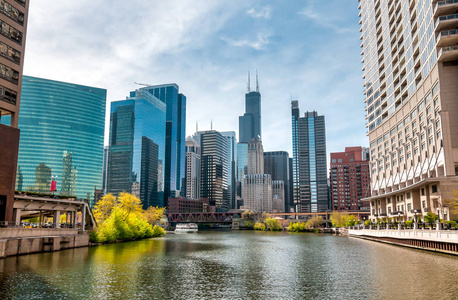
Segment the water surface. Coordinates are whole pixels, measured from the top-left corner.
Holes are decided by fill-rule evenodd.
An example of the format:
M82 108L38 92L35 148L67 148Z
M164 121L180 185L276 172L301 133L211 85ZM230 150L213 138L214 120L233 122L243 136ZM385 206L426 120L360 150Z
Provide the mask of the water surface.
M7 258L0 261L0 299L458 299L458 257L415 250L351 238L317 234L298 234L236 231L230 232L200 232L196 234L170 234L163 238L138 241Z

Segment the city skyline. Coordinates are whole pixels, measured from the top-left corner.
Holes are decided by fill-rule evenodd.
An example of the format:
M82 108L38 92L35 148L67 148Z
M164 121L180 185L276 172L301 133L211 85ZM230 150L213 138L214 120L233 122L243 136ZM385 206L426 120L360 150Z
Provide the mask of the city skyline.
M78 3L52 4L31 3L30 31L28 35L25 74L105 88L108 92L107 103L126 97L124 91L140 88L134 82L156 85L175 82L188 97L186 136L192 135L197 120L201 130L209 130L213 119L213 130L238 132L238 116L242 115L247 72L258 69L260 86L263 96L263 143L266 151L286 150L291 154L291 138L289 116L289 104L292 97L299 100L303 109L320 111L328 119L328 153L340 150L342 145L368 145L365 134L360 58L357 50L360 44L356 1L332 1L328 3L306 2L294 2L287 8L272 2L235 1L210 4L199 1L177 5L175 1L142 7L138 2L127 10L132 16L124 15L126 9L121 1L112 1L108 10L100 4L83 1ZM132 25L112 28L122 14L127 24L132 20ZM180 20L177 24L170 24L163 19L170 13ZM307 29L294 35L283 33L299 27ZM63 43L42 43L48 35ZM87 65L94 65L98 72L87 74ZM65 37L54 28L70 28ZM325 22L320 20L328 12L335 17ZM53 19L56 24L52 27L47 25L45 19ZM330 40L339 45L339 53L331 46ZM147 17L150 7L154 7L153 18ZM86 18L99 19L95 22L85 22ZM92 18L92 12L97 12L97 18ZM108 142L106 128L105 145ZM343 132L354 132L350 136Z

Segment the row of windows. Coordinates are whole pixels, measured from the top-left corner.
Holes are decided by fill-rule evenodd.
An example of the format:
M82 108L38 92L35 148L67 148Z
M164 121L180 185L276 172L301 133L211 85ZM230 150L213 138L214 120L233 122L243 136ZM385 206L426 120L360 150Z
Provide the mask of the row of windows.
M1 34L20 44L22 44L22 39L23 35L22 32L11 26L5 22L0 20L1 32Z
M24 21L24 14L16 8L6 1L2 0L0 0L0 12L1 12L15 21L21 25L23 25Z

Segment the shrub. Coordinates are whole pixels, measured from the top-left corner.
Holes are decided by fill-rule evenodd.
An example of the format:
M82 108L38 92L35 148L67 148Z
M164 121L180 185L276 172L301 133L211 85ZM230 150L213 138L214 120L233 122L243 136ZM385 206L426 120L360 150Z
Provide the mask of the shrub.
M291 232L305 232L306 230L306 224L302 222L292 223L291 221L289 225L287 228L288 231Z
M371 221L370 220L366 220L364 223L365 226L370 226L371 225Z
M264 223L260 222L256 222L254 225L254 230L262 230L262 231L266 230L266 225Z
M158 237L163 236L167 233L166 232L162 227L156 225L152 228L151 232L151 236L149 237Z
M283 228L280 223L279 220L272 218L266 218L265 221L265 225L266 229L265 230L275 231L279 231L283 230Z

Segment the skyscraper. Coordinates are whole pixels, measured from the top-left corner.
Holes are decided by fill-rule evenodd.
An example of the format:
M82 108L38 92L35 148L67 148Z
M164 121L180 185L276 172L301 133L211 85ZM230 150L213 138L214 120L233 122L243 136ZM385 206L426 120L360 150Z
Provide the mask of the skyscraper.
M1 24L0 45L0 140L2 144L0 148L0 221L13 222L13 207L16 178L19 142L18 117L21 94L22 76L26 36L29 2L28 0L19 0L15 1L3 1L0 7L0 20ZM23 177L18 171L19 181L20 183Z
M248 143L251 139L256 138L262 138L261 129L261 95L259 91L258 77L256 73L256 91L251 91L250 82L250 76L248 72L248 91L245 95L245 114L239 117L239 135L240 143Z
M74 196L82 199L86 199L93 205L93 197L94 187L101 188L102 184L104 131L105 125L106 90L92 87L27 76L23 76L21 112L19 119L19 126L21 133L19 150L18 167L22 175L22 190L45 193L50 193L51 176L57 176L57 193Z
M201 173L201 149L200 145L190 137L186 141L186 157L185 180L186 183L183 190L184 192L184 196L188 199L200 199Z
M366 199L371 205L371 220L387 217L403 220L411 220L430 211L439 215L442 220L450 217L446 201L453 198L453 192L458 186L458 92L457 88L458 76L458 42L456 30L458 26L458 3L454 1L377 1L361 0L359 5L361 20L364 89L367 125L371 156L371 196Z
M317 112L306 112L303 117L299 117L299 112L298 101L294 100L292 103L292 126L293 148L293 194L297 212L319 212L329 210L327 175L326 146L325 123L324 116L319 116Z
M125 100L111 102L111 111L107 179L107 192L117 195L123 191L131 193L137 196L141 199L144 208L151 206L164 206L164 177L166 142L166 103L154 96L145 87L130 93L130 97Z
M206 131L200 134L201 152L201 191L200 196L203 198L208 198L210 202L210 205L216 206L217 211L227 211L230 206L230 200L228 192L228 172L227 159L228 155L227 138L217 131L212 130L210 131Z
M169 84L150 86L143 88L166 104L167 115L166 120L166 132L165 185L165 203L169 197L179 197L181 187L185 179L185 162L186 106L186 96L180 93L178 84Z
M264 172L271 175L273 181L283 181L282 191L284 192L284 195L281 195L281 199L284 200L282 210L286 212L290 211L290 203L292 195L290 193L290 179L289 156L288 152L284 151L275 151L271 152L264 152ZM275 195L275 193L272 194Z
M237 169L236 163L237 155L237 146L236 133L233 131L220 132L227 140L227 145L228 149L227 154L228 154L227 158L228 172L228 192L230 200L230 209L236 209L237 185Z
M243 184L244 176L247 175L247 167L248 161L247 163L248 155L248 143L237 143L237 195L238 197L242 197L242 188Z
M364 149L361 147L346 147L345 152L331 153L331 162L330 166L331 170L330 175L330 180L332 204L332 210L369 210L369 203L360 201L370 195L370 177L369 162L366 158Z
M243 207L256 212L272 212L272 183L271 174L264 174L264 163L263 146L261 140L254 138L248 143L248 148L247 175L244 176L244 182L242 188L242 196L244 203Z

